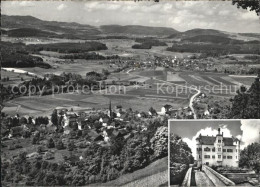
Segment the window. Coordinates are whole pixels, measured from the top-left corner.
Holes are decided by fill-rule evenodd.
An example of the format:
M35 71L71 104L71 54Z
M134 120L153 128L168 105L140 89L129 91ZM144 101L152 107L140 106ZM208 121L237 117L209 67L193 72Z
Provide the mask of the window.
M227 156L227 159L232 159L232 156Z
M212 152L215 152L215 146L212 150Z
M215 155L212 155L212 159L215 159Z
M218 140L218 143L221 143L221 140Z
M233 149L227 149L227 152L233 152Z
M221 148L218 148L218 151L221 152Z
M203 149L205 150L203 151L209 152L210 150L211 149L207 147Z
M237 160L237 155L236 158Z
M221 155L218 155L218 158L221 158Z
M236 151L237 152L238 152L237 148Z
M223 159L226 159L226 156L223 156Z
M204 155L204 158L210 158L210 155Z
M197 151L201 151L201 148L197 148Z
M199 160L201 158L200 154L199 156Z
M226 149L223 149L223 152L226 152Z

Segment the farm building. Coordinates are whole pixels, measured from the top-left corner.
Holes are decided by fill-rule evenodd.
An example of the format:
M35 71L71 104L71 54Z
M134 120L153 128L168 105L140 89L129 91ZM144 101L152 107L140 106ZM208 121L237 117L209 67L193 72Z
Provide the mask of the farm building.
M149 81L149 78L145 77L141 77L137 78L129 80L130 85L140 85L145 84L148 79Z

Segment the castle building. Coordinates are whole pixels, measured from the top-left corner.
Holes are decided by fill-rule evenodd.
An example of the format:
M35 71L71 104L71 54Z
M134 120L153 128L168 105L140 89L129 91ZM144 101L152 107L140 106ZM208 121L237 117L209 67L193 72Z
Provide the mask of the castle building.
M215 136L202 136L201 133L197 139L196 137L196 155L197 165L200 166L204 164L211 166L213 165L220 166L238 167L239 162L240 148L240 142L237 138L231 137L224 137L223 133L223 131L221 135L220 131L220 127L218 130L218 134Z

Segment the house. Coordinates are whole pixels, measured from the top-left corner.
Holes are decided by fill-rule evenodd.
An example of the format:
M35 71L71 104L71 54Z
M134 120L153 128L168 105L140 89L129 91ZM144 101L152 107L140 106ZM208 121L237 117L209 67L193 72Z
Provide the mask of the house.
M100 133L99 135L96 131L92 130L89 132L88 131L88 136L90 136L91 140L94 141L103 141L104 139L104 138Z
M210 166L215 165L221 166L238 167L239 162L240 148L240 142L237 138L231 137L224 137L223 133L223 131L221 135L220 131L220 127L218 130L218 134L215 136L203 136L200 134L198 138L196 140L197 144L196 145L196 157L198 166L205 164Z

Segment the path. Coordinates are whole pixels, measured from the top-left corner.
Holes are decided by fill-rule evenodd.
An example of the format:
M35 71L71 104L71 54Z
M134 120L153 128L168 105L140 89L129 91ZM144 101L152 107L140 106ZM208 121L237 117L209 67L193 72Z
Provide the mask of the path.
M214 184L212 182L204 172L200 171L196 170L198 171L195 171L195 176L196 186L214 186Z
M193 114L195 120L196 118L197 120L197 118L194 107L193 106L193 102L196 97L201 93L201 91L195 88L190 87L182 85L177 84L170 82L154 78L152 79L163 82L169 84L176 86L185 88L196 91L197 93L193 95L190 99L189 106ZM146 77L141 75L136 74L131 74L133 75L141 77ZM132 69L129 69L126 73L130 75L130 71L132 71Z

